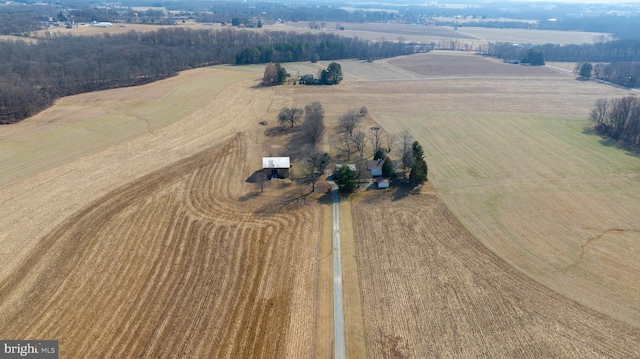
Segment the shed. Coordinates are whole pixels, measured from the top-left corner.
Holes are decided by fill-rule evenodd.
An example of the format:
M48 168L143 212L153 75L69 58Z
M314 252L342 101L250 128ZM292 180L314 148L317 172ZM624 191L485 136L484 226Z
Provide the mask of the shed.
M288 176L290 167L290 157L263 157L262 160L263 170L268 178L283 178Z
M376 180L377 187L380 188L389 188L390 184L390 183L389 179L381 177L378 177Z

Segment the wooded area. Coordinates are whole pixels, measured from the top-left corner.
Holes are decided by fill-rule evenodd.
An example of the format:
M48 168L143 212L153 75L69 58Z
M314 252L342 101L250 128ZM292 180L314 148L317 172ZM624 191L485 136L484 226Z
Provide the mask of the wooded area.
M616 99L600 99L596 101L596 104L590 115L590 120L595 123L595 130L604 135L609 136L614 140L621 141L631 146L636 146L640 145L640 102L634 95Z
M591 44L574 44L560 45L554 44L532 45L537 49L543 52L545 61L564 62L605 62L640 61L640 40L614 40L616 41L598 42ZM521 59L531 46L526 46L505 42L501 43L489 43L483 53L487 55L507 60L517 60Z
M31 45L21 41L0 41L0 63L4 64L0 70L0 124L12 123L32 115L51 105L56 98L91 91L144 84L171 76L182 70L218 64L308 61L316 54L321 60L353 58L364 59L383 58L413 53L414 44L386 42L371 42L366 40L347 38L332 34L315 34L278 31L270 32L258 32L228 28L219 30L196 30L181 28L169 28L150 32L134 32L118 35L107 34L91 37L55 35ZM246 57L246 53L253 53L257 48L258 56Z

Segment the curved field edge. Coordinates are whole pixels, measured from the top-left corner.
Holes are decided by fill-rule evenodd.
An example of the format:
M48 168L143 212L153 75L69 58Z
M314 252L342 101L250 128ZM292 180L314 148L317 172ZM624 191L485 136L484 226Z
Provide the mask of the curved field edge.
M472 357L477 358L627 358L640 356L640 330L596 312L560 295L523 275L491 252L470 234L435 195L409 195L403 198L386 193L370 196L353 205L357 245L358 273L360 280L368 357L405 358L437 357L442 358Z
M0 283L0 333L11 338L54 338L60 340L60 354L66 357L104 358L123 357L173 358L186 357L312 357L315 350L315 321L320 210L318 206L287 204L279 197L246 196L241 179L234 174L243 173L247 145L245 135L238 135L227 142L145 176L104 196L70 217L42 239L17 270Z

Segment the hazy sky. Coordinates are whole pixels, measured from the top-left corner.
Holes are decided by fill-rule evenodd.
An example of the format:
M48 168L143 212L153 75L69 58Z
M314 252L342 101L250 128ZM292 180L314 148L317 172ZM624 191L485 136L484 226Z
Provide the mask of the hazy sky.
M595 3L600 4L605 4L628 3L640 3L640 0L615 0L611 1L601 0L511 0L517 2L548 2L561 3L584 4L591 4Z

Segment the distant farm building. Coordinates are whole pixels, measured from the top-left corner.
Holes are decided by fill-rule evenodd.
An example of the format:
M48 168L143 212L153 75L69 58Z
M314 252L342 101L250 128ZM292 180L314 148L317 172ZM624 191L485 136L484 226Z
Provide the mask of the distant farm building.
M96 22L94 21L91 25L91 26L98 27L111 27L113 24L110 22Z
M290 157L263 157L262 160L263 170L269 179L274 178L284 178L289 175L290 165Z

